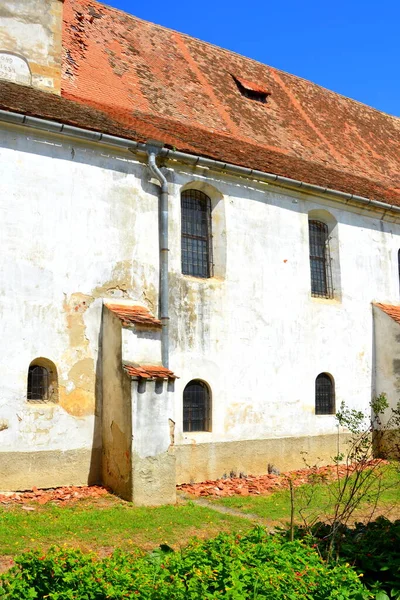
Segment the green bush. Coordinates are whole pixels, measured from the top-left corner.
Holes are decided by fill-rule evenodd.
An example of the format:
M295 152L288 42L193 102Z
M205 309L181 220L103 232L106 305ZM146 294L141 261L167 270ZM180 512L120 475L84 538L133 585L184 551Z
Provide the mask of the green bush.
M77 550L63 550L52 548L45 556L38 551L26 553L16 559L16 565L0 578L0 600L32 600L45 598L49 600L79 600L128 599L187 600L228 599L235 600L266 599L309 600L346 599L363 600L371 597L352 568L344 564L329 565L323 562L316 551L300 541L288 542L277 536L270 536L260 527L245 535L221 534L215 538L207 541L194 540L180 552L155 551L151 555L140 552L133 554L117 552L110 557L98 561L94 554L84 554Z
M363 583L372 590L377 586L391 598L400 598L400 519L392 522L383 517L379 517L368 524L358 523L353 527L342 526L338 530L339 534L338 541L338 556L341 561L350 563L358 572L363 574ZM317 523L312 529L312 536L300 528L296 531L299 538L305 537L309 543L316 543L321 554L325 559L329 542L330 527L324 523Z

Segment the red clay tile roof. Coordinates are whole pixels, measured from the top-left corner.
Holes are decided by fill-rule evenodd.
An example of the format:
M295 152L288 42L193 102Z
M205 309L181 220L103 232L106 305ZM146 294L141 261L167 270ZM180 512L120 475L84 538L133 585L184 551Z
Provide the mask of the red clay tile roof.
M394 320L398 323L400 324L400 306L383 304L381 303L376 303L374 304Z
M181 150L361 195L400 204L400 120L302 79L188 36L141 20L92 0L64 0L62 93L64 97L101 110L124 128L135 130L141 137L157 139ZM242 97L231 74L249 82L254 82L271 93L267 105Z
M162 366L153 366L149 365L143 366L135 366L124 364L123 366L128 375L132 377L138 377L146 379L176 379L177 377L173 372L166 368Z
M130 116L129 125L116 121L104 112L39 90L0 80L0 108L20 113L52 120L134 140L140 142L145 142L149 139L163 139L169 147L222 161L298 179L310 183L385 201L400 206L400 191L393 190L384 187L378 182L355 176L297 158L261 149L255 145L242 143L240 147L233 145L231 140L226 136L182 125L177 122L149 116L144 120Z
M400 206L400 120L296 77L225 50L139 19L91 0L65 0L64 8L62 97L7 82L0 82L0 108L91 129L141 142L156 139L177 150L280 175L318 185L383 201ZM231 74L271 91L267 104L243 98Z
M161 328L161 321L157 319L144 307L136 305L129 305L121 304L121 305L105 302L105 306L119 318L125 326L135 325L156 328Z

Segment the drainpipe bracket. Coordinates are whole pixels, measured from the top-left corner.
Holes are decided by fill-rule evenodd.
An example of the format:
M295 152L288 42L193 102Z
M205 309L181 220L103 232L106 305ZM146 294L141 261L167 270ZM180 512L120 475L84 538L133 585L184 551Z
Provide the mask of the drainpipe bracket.
M146 149L149 154L159 155L164 147L164 143L157 140L148 140L146 143Z

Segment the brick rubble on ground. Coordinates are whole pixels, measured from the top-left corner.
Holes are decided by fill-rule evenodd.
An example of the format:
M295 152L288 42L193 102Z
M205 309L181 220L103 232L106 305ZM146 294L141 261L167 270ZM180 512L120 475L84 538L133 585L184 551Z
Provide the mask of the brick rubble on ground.
M259 476L246 476L226 478L198 483L177 485L177 490L196 496L213 496L220 497L238 495L246 496L267 494L282 489L288 488L290 478L295 486L299 486L303 484L312 482L316 476L318 482L334 480L337 476L343 477L349 469L351 473L355 468L354 466L338 465L340 466L331 465L317 468L306 468L277 475L273 473ZM52 489L40 489L33 487L31 491L17 492L0 492L0 505L19 504L27 510L34 510L26 506L33 502L43 505L49 502L66 503L88 498L96 498L107 495L111 492L102 486L68 486ZM369 467L386 464L388 461L378 459L367 462Z
M9 504L19 504L24 505L28 503L35 502L42 505L52 501L62 503L80 500L86 498L95 498L109 494L107 489L99 486L70 486L51 489L40 490L35 487L30 491L7 493L0 493L0 504L6 505Z
M176 487L178 490L197 497L209 496L224 497L238 495L244 496L261 495L271 493L280 489L285 489L289 487L289 478L292 479L294 486L298 486L315 481L331 481L338 477L344 477L347 471L352 472L356 467L352 465L348 466L344 465L332 465L315 468L308 468L291 471L280 475L270 474L258 476L247 476L226 478L198 483L182 484ZM368 462L368 466L372 467L378 464L383 464L387 462L379 459Z

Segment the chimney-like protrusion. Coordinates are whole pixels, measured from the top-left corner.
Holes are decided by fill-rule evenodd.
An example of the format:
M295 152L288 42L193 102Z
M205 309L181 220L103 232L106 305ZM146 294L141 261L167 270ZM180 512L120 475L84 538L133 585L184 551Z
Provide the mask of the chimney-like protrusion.
M62 39L62 20L63 0L1 0L0 5L0 79L34 87L57 94L61 94L61 61Z

